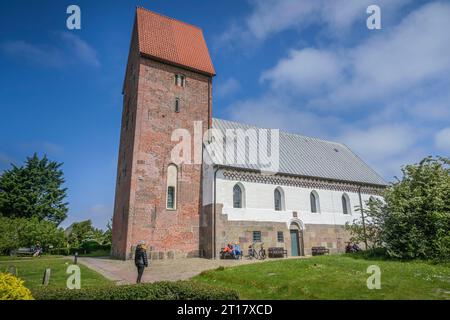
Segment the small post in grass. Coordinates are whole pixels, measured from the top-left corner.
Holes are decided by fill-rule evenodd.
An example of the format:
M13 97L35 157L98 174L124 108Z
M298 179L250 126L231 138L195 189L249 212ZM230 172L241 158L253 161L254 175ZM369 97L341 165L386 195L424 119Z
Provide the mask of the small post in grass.
M78 252L75 252L74 255L74 263L76 266L77 262Z
M18 276L17 271L17 267L15 266L8 266L7 272L12 275L17 277Z
M44 274L42 284L46 286L48 285L50 280L51 270L50 268L46 268Z

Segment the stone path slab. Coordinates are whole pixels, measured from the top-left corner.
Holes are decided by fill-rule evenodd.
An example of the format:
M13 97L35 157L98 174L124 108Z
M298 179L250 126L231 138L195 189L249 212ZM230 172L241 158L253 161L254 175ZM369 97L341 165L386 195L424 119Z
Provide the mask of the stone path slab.
M170 281L185 280L197 275L203 271L217 268L221 266L225 267L242 265L252 263L260 263L263 261L246 259L238 260L214 260L199 258L188 258L184 259L162 260L151 260L148 268L146 268L141 282ZM79 257L78 262L98 272L108 279L114 281L118 284L130 284L136 282L137 273L134 261L130 260L124 261L107 258Z

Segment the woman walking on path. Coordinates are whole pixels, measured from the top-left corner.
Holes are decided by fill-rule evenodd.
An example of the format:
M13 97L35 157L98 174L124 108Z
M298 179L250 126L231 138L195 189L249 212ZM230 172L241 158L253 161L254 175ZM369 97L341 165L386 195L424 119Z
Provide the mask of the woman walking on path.
M136 248L135 255L135 264L137 268L138 273L137 282L138 284L141 283L141 280L145 267L148 267L148 262L145 243L144 241L140 241L137 246Z

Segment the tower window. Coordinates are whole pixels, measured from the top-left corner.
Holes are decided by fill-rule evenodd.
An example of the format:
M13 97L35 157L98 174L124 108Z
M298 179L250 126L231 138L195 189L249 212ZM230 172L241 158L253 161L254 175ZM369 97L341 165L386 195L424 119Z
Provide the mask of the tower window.
M167 209L171 210L175 210L176 209L177 197L177 189L178 181L177 183L178 175L178 169L174 164L170 164L167 169L167 184L166 205Z
M169 186L167 192L167 208L170 209L174 209L175 201L175 188L173 186Z
M175 77L175 85L182 87L185 87L185 76L181 74L176 74Z
M179 98L176 98L175 101L175 112L178 112L176 113L180 112L180 102Z

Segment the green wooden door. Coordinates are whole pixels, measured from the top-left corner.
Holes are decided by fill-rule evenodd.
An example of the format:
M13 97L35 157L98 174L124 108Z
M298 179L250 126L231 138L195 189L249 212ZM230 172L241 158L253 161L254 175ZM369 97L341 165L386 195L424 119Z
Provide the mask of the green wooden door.
M291 256L299 256L299 237L298 230L290 230L291 242Z

